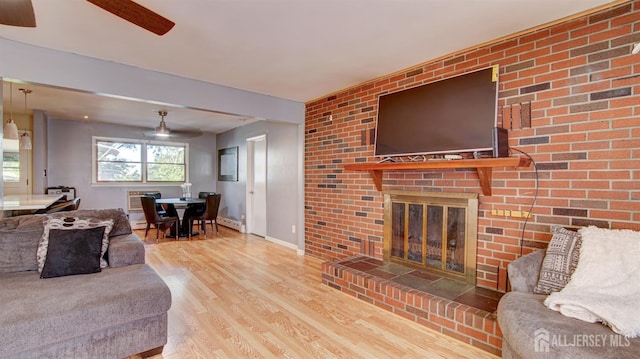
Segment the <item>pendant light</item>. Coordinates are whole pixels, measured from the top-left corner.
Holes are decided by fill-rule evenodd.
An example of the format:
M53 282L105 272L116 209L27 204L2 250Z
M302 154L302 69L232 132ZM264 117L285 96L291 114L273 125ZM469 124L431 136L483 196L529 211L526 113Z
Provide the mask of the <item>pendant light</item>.
M3 130L3 138L5 139L18 140L19 138L18 129L16 124L15 123L12 118L12 82L10 82L10 114L9 118L5 124Z
M32 142L30 137L27 131L25 130L23 134L20 136L19 147L20 149L31 150L32 148ZM25 99L24 100L24 113L27 114L27 95L33 92L31 91L33 90L25 89L22 88L18 90L21 91L24 95Z

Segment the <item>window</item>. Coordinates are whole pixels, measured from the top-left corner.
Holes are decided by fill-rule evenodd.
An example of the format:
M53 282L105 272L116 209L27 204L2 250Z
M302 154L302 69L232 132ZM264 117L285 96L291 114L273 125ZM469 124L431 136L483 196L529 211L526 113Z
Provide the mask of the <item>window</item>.
M3 164L2 168L3 186L3 191L5 195L10 195L31 194L31 183L29 173L31 162L31 150L19 149L19 140L2 139L2 150Z
M159 183L163 182L174 183L182 183L187 181L188 143L167 143L152 141L110 138L93 137L94 149L94 183Z
M3 181L8 182L15 183L20 181L20 152L3 152Z

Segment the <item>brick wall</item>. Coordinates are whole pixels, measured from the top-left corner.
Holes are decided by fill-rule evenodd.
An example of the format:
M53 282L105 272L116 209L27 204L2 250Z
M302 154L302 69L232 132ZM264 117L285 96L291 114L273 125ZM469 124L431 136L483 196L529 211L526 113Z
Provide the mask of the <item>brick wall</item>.
M569 227L592 225L601 227L640 229L640 55L631 55L632 44L640 41L640 1L632 1L607 10L417 66L308 103L306 108L305 189L306 253L326 260L334 260L360 254L382 259L383 223L383 198L366 172L345 171L342 166L349 163L374 162L372 133L375 127L378 96L497 64L500 68L499 105L504 111L514 105L514 127L509 131L510 145L530 154L537 163L539 182L538 199L522 237L524 219L491 215L491 209L528 210L534 198L536 173L533 169L495 168L493 174L493 192L491 196L480 195L480 215L478 227L478 285L504 288L504 267L514 259L537 248L545 247L550 238L550 225L557 224ZM383 178L383 190L481 192L476 172L472 170L386 171ZM518 117L520 103L532 106L531 128L520 128ZM508 115L498 118L509 128Z

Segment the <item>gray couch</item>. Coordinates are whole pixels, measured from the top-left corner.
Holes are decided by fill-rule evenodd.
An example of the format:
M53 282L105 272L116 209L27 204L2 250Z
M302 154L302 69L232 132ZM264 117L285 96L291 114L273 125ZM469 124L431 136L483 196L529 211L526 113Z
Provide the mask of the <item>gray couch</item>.
M503 334L502 358L640 358L640 338L628 339L618 335L609 328L599 323L590 323L567 317L546 307L543 302L547 295L533 294L533 289L536 285L545 251L541 250L524 256L512 262L507 268L512 291L505 294L500 300L497 311L498 322Z
M43 220L46 215L30 215L1 219L0 227L0 358L122 358L140 353L144 357L160 353L167 340L167 312L171 304L171 294L165 283L145 262L143 242L132 232L125 213L120 209L102 210L80 210L55 214L54 216L70 216L114 219L114 226L110 236L107 256L109 267L97 273L41 279L37 271L36 250L43 231Z

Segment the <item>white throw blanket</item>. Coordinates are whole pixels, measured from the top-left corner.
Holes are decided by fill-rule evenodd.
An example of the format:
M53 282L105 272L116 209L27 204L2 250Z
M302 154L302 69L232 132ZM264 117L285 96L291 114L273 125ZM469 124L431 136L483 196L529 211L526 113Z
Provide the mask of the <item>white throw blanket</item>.
M594 227L587 227L579 231L582 236L582 242L578 264L569 282L561 291L549 294L544 303L546 306L567 316L590 322L602 322L612 328L614 332L633 338L640 336L640 233L628 230L607 230Z

